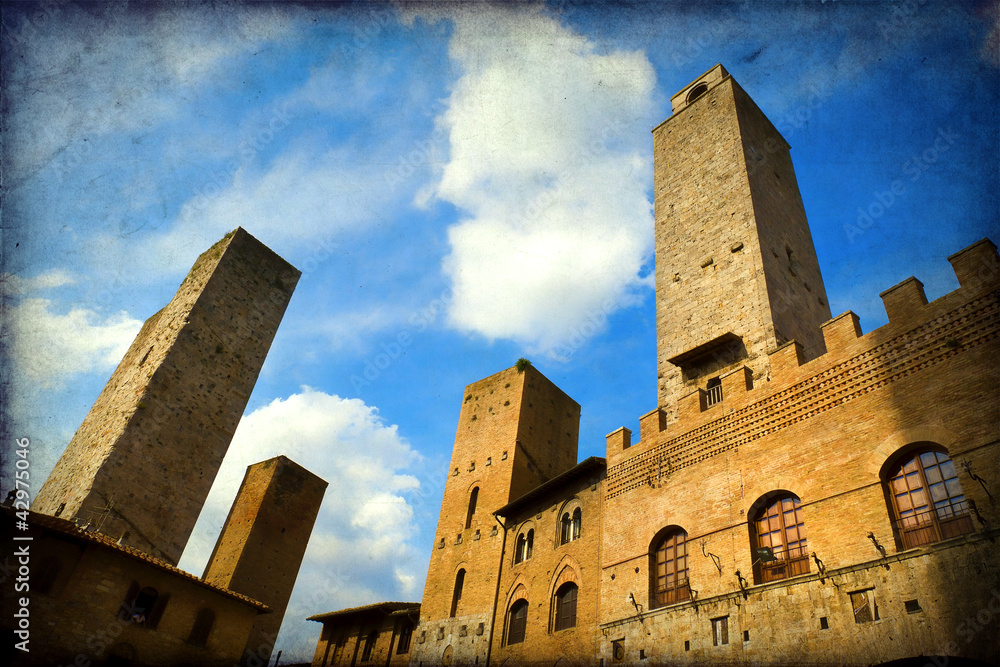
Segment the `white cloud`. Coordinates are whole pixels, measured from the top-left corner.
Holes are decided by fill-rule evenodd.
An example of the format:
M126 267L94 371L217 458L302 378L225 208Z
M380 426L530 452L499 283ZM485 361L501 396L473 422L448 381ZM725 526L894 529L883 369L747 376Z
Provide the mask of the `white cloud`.
M66 270L57 268L48 270L34 276L26 278L12 274L3 274L0 278L0 286L3 294L12 295L24 295L47 289L52 289L77 283L77 279Z
M394 425L387 425L376 409L359 400L343 398L303 386L300 392L257 409L242 419L179 567L197 574L202 572L245 473L245 466L282 454L326 480L329 484L287 611L279 649L309 658L317 640L302 621L308 615L384 600L419 600L427 565L423 549L412 546L416 533L412 500L422 485L413 472L419 472L422 460Z
M656 74L642 52L601 52L596 45L535 9L522 12L477 8L476 12L457 11L449 55L463 75L454 84L446 112L437 120L450 136L451 153L431 194L463 209L469 217L449 230L451 252L442 265L455 291L449 322L459 330L518 340L534 350L557 355L559 347L580 334L595 314L626 303L649 282L638 275L651 250L652 208L646 193L651 181L651 159L645 127L651 112Z
M189 258L216 241L237 226L242 226L280 253L288 252L291 246L314 247L317 241L325 241L381 223L390 199L395 196L387 190L387 167L379 162L359 163L357 155L351 149L343 148L316 154L310 147L297 146L283 153L265 170L259 172L248 166L238 166L230 176L217 176L194 190L198 193L184 205L177 221L166 233L151 238L136 255L155 258L158 267L174 271L186 269Z
M7 316L13 359L18 375L30 384L58 388L70 377L76 374L113 369L121 360L143 323L121 312L102 320L94 311L76 307L63 314L53 312L51 300L39 298L29 298L9 308Z

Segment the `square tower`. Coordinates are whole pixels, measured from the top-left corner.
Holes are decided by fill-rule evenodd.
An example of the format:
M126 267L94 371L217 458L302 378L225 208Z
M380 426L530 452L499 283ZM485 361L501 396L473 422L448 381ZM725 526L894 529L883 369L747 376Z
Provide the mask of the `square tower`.
M265 604L271 609L271 613L258 616L250 633L244 653L244 662L248 664L267 664L287 606L328 483L283 455L249 466L202 578L208 582L248 596Z
M486 661L503 548L504 534L492 512L574 466L577 460L580 406L531 365L520 368L510 368L466 387L421 608L421 622L410 663L441 664L446 654L458 664L478 664Z
M170 303L147 320L33 502L32 510L88 524L93 529L173 565L179 560L235 432L279 324L301 273L240 227L201 254Z
M677 399L742 366L749 366L756 381L769 374L768 353L791 339L801 344L808 359L826 351L819 326L831 318L826 294L794 172L787 142L721 65L717 65L672 97L672 116L654 129L654 190L659 406L673 421Z

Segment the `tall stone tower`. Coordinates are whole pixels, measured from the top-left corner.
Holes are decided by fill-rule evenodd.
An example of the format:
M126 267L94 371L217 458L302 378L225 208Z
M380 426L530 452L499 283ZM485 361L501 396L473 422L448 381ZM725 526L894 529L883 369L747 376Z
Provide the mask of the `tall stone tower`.
M301 273L241 228L237 228L200 256L169 304L147 320L32 504L35 511L87 523L102 533L174 565L179 560L242 415L280 321Z
M203 576L206 581L243 594L268 605L272 613L258 616L247 641L242 663L249 665L267 665L328 483L284 456L274 458L249 466Z
M580 406L530 365L521 371L513 367L466 387L421 608L421 622L411 656L411 664L485 664L496 597L504 534L492 512L577 464Z
M766 378L769 370L767 353L790 340L798 341L808 359L826 351L818 325L831 318L825 290L786 141L721 65L717 65L672 97L672 116L653 130L654 146L655 230L659 406L672 421L678 397L716 383L720 376L745 365L752 369L754 381Z

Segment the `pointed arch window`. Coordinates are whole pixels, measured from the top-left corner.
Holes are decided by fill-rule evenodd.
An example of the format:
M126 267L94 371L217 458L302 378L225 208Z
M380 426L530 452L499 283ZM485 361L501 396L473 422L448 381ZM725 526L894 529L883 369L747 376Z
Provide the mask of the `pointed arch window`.
M754 553L753 554L755 583L764 583L809 573L810 569L807 540L800 500L795 494L785 493L771 498L751 517Z
M519 563L531 558L533 547L533 539L534 533L533 529L529 529L527 533L523 533L518 536L515 547L515 564Z
M652 543L650 553L650 608L657 608L687 600L691 597L688 575L686 539L688 534L681 528L670 528L662 531Z
M470 496L465 527L467 529L471 527L472 521L475 514L478 501L479 487L477 486L472 489Z
M884 480L898 545L902 549L913 548L973 532L974 528L969 511L969 506L962 490L954 464L947 454L939 450L926 447L904 454L888 468Z
M574 582L565 582L557 591L555 595L554 606L554 629L557 631L574 627L576 626L576 619L578 587Z
M508 615L507 645L522 643L525 639L528 605L527 601L523 599L518 599L510 608Z
M464 581L466 570L461 568L457 573L456 577L450 614L451 618L457 616L458 607L462 597L464 585Z

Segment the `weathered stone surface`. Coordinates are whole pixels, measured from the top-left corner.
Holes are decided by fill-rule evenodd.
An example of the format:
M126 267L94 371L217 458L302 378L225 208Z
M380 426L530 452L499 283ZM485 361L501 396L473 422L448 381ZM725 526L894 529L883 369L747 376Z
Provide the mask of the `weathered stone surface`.
M300 273L240 227L201 255L169 304L148 319L33 502L32 510L85 523L118 541L173 564L179 560L239 422Z

